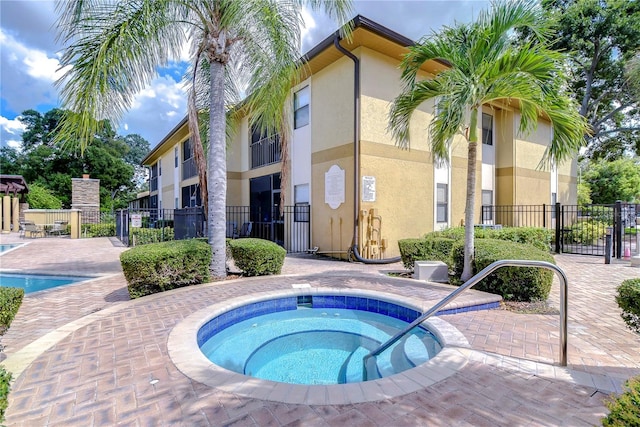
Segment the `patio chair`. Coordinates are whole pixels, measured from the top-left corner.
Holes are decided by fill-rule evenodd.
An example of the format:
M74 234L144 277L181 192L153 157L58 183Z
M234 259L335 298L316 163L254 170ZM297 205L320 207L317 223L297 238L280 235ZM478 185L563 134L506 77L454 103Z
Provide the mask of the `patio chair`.
M240 238L246 237L250 237L251 236L252 226L253 223L251 222L245 222L242 226L239 235Z
M52 235L56 233L59 237L63 232L66 232L66 230L68 223L67 221L57 220L58 221L54 221L53 227L47 232Z
M27 233L29 233L29 237L33 238L39 236L44 237L44 232L42 228L34 223L30 222L26 222L24 225L24 231L25 237Z

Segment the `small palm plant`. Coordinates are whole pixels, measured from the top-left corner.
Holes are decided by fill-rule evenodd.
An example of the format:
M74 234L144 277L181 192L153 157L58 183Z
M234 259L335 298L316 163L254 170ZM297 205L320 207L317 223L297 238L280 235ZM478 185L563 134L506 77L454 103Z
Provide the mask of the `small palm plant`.
M439 33L422 39L412 47L401 63L403 90L391 105L389 126L398 144L405 148L409 142L409 124L413 112L427 100L436 100L434 117L429 126L430 145L436 161L448 161L449 149L455 135L463 135L468 144L467 180L465 214L465 235L464 268L461 278L467 281L472 275L472 259L474 244L474 229L478 132L478 113L484 105L493 103L517 106L520 112L519 132L527 133L533 130L541 117L551 122L553 138L545 153L545 159L560 162L575 154L582 143L587 126L585 120L579 115L577 107L565 92L566 80L563 72L564 56L547 48L549 33L543 13L537 2L532 0L496 1L490 11L481 12L476 22L446 28ZM431 78L418 79L418 73L424 63L435 60L446 63L448 67ZM520 42L513 36L518 29L531 35L528 41Z

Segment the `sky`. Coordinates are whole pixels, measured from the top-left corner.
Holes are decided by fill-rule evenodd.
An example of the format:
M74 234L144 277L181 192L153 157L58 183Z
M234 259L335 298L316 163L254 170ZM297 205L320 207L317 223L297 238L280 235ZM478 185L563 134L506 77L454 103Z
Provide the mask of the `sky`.
M44 113L61 105L55 81L60 77L59 60L63 46L56 42L56 10L54 0L0 0L0 146L19 147L24 127L18 119L19 114L29 108ZM131 107L117 125L119 135L139 134L154 147L186 114L186 98L182 78L187 66L187 56L183 55L165 68L159 69L156 78L143 90L137 94ZM415 40L458 22L469 22L482 10L489 6L489 1L473 0L468 1L404 0L354 0L354 14L360 14L409 38ZM338 28L338 24L324 15L304 10L305 26L302 31L302 53L308 51Z

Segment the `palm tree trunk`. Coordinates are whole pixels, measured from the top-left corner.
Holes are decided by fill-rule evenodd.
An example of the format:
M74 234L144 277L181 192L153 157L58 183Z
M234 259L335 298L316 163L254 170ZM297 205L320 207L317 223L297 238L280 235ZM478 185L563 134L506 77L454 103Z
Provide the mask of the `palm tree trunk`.
M463 271L461 275L461 281L468 281L473 275L473 270L472 266L474 250L474 231L476 172L477 144L478 137L477 132L477 123L478 109L472 109L471 113L468 143L467 185L466 192L467 196L465 206L465 234Z
M226 188L227 184L226 157L226 131L225 126L226 122L224 98L224 65L218 61L210 61L210 111L207 182L208 192L208 210L207 214L208 238L212 251L212 257L210 267L212 279L224 279L226 275Z

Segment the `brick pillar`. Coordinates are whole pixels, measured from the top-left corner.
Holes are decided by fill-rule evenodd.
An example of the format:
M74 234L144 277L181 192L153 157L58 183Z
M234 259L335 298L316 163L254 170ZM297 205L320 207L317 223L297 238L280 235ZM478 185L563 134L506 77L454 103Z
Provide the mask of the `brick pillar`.
M72 209L78 209L84 211L100 211L100 196L99 192L100 186L100 179L90 179L88 175L86 175L82 178L72 178L72 201L71 205Z

